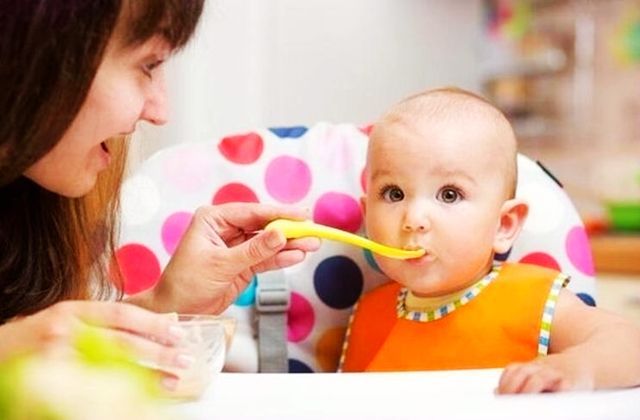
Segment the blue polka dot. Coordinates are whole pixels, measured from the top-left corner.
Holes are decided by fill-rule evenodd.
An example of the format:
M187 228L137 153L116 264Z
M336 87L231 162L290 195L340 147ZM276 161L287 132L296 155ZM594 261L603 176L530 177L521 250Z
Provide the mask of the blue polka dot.
M308 129L303 126L292 126L290 127L275 127L269 128L270 131L280 138L298 138L305 134Z
M496 253L494 256L494 260L496 261L500 261L502 262L507 260L512 250L512 248L510 248L507 252L503 253Z
M596 306L596 302L594 298L588 294L586 293L576 293L577 297L581 299L586 305L595 307Z
M237 298L234 304L238 306L250 306L254 304L255 300L256 293L257 279L255 275L251 282L246 288Z
M366 261L370 267L377 271L377 272L382 273L381 269L379 267L376 262L372 252L367 249L363 249L364 256Z
M353 306L362 292L363 286L363 275L357 264L352 260L345 256L333 256L322 261L316 268L314 275L314 287L318 296L326 305L335 309L344 309Z
M288 365L289 373L314 373L314 372L309 366L302 362L296 359L289 359L288 361Z

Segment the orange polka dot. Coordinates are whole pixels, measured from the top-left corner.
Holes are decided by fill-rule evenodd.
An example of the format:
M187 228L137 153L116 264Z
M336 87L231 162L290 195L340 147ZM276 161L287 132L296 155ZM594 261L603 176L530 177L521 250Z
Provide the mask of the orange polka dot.
M339 361L341 355L344 338L346 331L346 327L334 327L324 331L318 340L315 347L315 352L316 360L320 368L324 372L336 372L338 367Z

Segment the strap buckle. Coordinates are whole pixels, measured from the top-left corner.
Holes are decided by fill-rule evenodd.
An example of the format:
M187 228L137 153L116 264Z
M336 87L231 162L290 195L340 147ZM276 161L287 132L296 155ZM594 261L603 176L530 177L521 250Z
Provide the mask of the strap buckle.
M290 306L290 290L284 279L275 279L267 278L270 276L258 276L258 279L256 291L256 299L255 303L256 309L260 312L267 313L286 312Z

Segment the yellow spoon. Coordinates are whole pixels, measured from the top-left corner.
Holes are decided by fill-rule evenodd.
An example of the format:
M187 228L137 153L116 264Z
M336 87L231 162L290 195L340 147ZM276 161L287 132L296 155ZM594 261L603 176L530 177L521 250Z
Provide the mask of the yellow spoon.
M364 248L383 256L399 259L419 258L425 254L425 249L409 250L405 250L387 246L348 232L324 225L318 224L311 221L297 221L285 219L277 219L266 225L265 230L275 229L280 231L288 238L297 238L309 236L313 236L346 243Z

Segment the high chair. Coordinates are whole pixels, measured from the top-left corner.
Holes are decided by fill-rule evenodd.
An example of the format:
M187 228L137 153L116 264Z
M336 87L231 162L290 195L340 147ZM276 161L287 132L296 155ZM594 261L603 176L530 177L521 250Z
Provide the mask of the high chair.
M319 123L310 127L292 127L263 129L204 142L180 144L162 150L145 161L123 186L122 206L123 214L121 242L116 254L126 280L125 293L134 293L152 286L158 279L197 207L234 201L293 204L311 209L314 221L363 235L363 221L358 201L364 190L364 172L368 129L350 124ZM350 311L362 293L386 281L368 251L326 240L319 251L308 255L304 262L291 268L257 275L251 284L224 313L238 319L238 327L225 367L228 371L263 372L336 372ZM594 305L595 280L591 252L583 224L571 201L560 184L544 167L521 154L518 158L518 180L517 195L529 200L530 212L522 233L510 251L496 259L534 263L560 270L571 276L569 288L587 303Z

